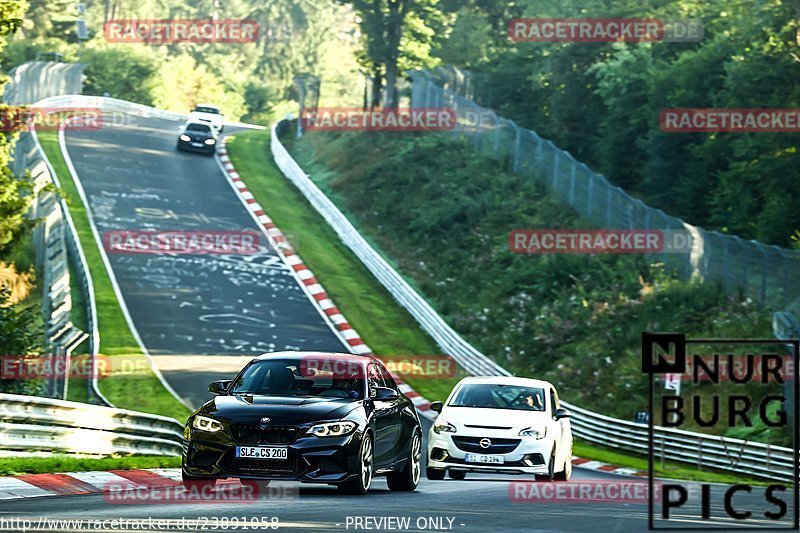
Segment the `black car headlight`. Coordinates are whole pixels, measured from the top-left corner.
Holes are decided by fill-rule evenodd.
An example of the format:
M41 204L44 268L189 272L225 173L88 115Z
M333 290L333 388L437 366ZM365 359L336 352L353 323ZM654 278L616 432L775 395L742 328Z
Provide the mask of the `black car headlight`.
M210 139L207 139L203 142L207 145L214 145L216 142L216 140L212 138L208 138Z
M190 142L191 140L191 138L187 135L184 134L180 135L180 140L186 142Z
M354 431L357 426L353 421L340 421L339 422L323 423L315 425L308 429L308 434L320 437L337 437L349 435Z
M199 430L213 433L219 431L224 428L219 421L209 417L199 415L192 421L192 427Z

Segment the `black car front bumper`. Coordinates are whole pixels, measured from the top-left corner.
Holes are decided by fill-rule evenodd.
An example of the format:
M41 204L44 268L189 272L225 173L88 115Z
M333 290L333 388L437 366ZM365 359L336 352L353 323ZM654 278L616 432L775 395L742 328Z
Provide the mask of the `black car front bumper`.
M237 442L224 430L213 434L191 429L191 437L183 441L183 471L191 477L210 478L228 478L286 480L321 483L341 483L361 471L359 451L363 433L357 431L349 436L322 438L302 435L288 443L258 442ZM245 459L236 457L236 446L270 446L287 447L287 460L271 459Z
M200 152L210 154L216 153L216 144L210 145L205 144L204 141L184 141L180 139L177 142L178 149L188 151ZM199 143L202 146L194 146Z

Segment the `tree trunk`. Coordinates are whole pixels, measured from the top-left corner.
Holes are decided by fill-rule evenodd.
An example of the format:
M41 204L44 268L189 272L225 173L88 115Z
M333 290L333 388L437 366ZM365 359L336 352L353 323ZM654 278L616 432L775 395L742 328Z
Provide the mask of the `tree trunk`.
M376 67L373 72L372 77L372 100L370 104L370 109L374 110L381 107L382 80L383 78L380 69Z
M399 50L402 34L403 24L407 9L407 0L389 0L388 9L386 31L386 56L385 61L386 83L386 88L385 107L391 109L398 108L398 92L397 87Z

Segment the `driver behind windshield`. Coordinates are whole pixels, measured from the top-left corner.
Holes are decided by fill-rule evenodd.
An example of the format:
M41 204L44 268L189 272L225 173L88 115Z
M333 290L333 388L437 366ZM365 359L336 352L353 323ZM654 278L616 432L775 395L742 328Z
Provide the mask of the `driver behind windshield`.
M331 388L343 391L346 396L352 398L359 398L360 396L358 390L359 380L355 378L349 377L351 378L337 379L332 380L332 386Z

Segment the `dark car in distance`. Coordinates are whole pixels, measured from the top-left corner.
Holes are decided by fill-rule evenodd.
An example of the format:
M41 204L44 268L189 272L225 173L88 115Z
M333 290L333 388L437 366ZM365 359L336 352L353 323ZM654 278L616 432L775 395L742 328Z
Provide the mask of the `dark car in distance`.
M347 354L296 352L275 352L253 358L233 380L214 381L208 389L216 395L188 418L184 433L182 468L183 483L188 488L206 489L215 485L217 479L239 478L243 484L285 480L335 485L348 493L366 494L375 476L386 475L390 490L414 491L421 475L421 426L413 403L404 395L381 362L373 357Z
M193 122L189 121L184 125L178 138L177 145L178 150L192 151L215 154L218 138L217 132L210 124L203 122Z

